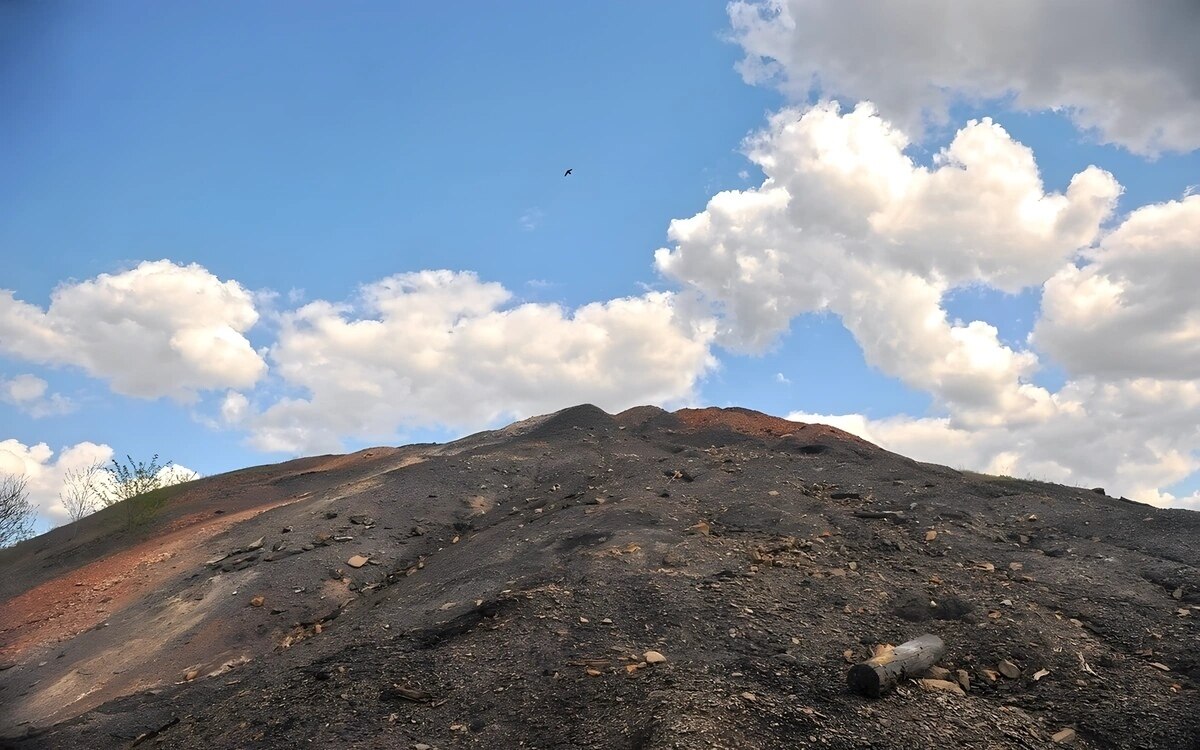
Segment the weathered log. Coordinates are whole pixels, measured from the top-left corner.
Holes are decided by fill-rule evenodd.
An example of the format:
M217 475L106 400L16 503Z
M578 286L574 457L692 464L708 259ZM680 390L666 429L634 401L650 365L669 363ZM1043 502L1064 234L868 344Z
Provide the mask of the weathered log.
M867 661L851 666L847 676L847 681L850 688L869 697L879 697L892 689L903 679L920 675L937 662L945 651L945 645L940 637L930 634L926 634L895 647L887 649Z

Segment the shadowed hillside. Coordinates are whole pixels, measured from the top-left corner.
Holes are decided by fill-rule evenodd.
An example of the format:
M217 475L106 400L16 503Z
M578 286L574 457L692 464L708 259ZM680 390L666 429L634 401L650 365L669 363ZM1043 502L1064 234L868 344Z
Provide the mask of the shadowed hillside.
M665 411L644 406L613 416L588 405L445 444L376 449L248 469L180 485L148 527L126 531L117 506L0 553L0 734L3 747L336 748L946 748L1057 747L1051 736L1073 728L1075 747L1185 749L1200 744L1200 514L1151 508L1084 489L959 472L902 458L831 427L799 424L742 409ZM883 699L865 699L846 690L845 671L882 643L898 643L929 631L948 646L940 665L967 685L966 695L924 691L911 681Z

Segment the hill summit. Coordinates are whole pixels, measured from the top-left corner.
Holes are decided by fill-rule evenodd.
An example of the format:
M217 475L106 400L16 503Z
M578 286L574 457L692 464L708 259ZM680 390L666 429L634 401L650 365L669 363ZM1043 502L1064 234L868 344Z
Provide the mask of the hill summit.
M791 422L744 409L632 409L613 416L586 404L445 444L373 449L241 470L180 485L147 526L125 529L119 505L0 553L0 746L18 748L625 748L1035 748L1063 746L1165 750L1200 747L1200 513L1153 508L1085 489L963 472L906 459L832 427ZM947 649L927 682L909 680L879 699L849 691L846 670L884 648L928 633L940 636Z

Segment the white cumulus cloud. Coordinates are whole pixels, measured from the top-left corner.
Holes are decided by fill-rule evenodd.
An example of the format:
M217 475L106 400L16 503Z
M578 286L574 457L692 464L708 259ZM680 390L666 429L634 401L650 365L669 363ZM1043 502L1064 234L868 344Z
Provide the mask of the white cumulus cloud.
M909 140L865 103L844 114L836 103L823 103L804 112L788 109L772 117L768 129L748 140L748 154L766 176L760 187L714 195L703 213L670 223L669 237L676 245L656 252L658 270L707 299L720 314L721 343L736 350L763 351L803 312L836 312L855 337L869 363L915 387L932 392L943 406L956 405L959 421L1035 418L1048 408L1049 393L1028 383L1039 364L1035 353L1002 343L994 326L982 321L951 321L941 303L948 290L978 283L1010 291L1043 282L1096 238L1121 189L1109 173L1091 167L1074 176L1066 193L1046 192L1031 151L989 120L968 122L928 168L915 163L903 152Z
M512 294L499 284L481 281L472 273L425 271L398 275L364 286L353 303L313 302L282 316L280 333L270 352L273 372L301 396L279 399L260 411L251 412L246 401L232 394L221 407L227 420L238 419L250 430L252 445L264 450L294 452L336 448L343 437L387 438L399 431L420 427L479 428L498 421L552 410L588 401L611 410L647 402L668 403L689 399L702 375L714 364L709 349L711 323L688 324L676 313L672 294L654 293L590 304L571 310L552 304L510 304Z
M75 406L69 398L57 393L47 393L49 385L46 381L31 374L22 374L9 379L0 379L0 401L14 406L19 410L35 418L67 414L74 410Z
M1180 379L1200 379L1200 195L1191 195L1180 200L1142 207L1134 211L1088 255L1085 266L1066 265L1045 284L1041 315L1031 339L1071 373L1110 378L1149 377Z
M1200 146L1200 5L1192 0L1159 0L1142 4L1125 0L883 0L867 5L827 0L737 1L728 6L734 37L747 54L739 67L748 82L776 82L800 100L812 94L876 102L885 115L915 133L924 120L945 121L949 106L958 99L977 101L1004 98L1021 110L1062 110L1081 128L1095 131L1104 141L1120 144L1135 152L1189 151Z
M927 168L913 162L904 152L909 140L865 103L844 114L837 104L821 103L804 112L788 109L772 117L766 130L748 140L748 154L766 176L759 187L716 194L700 214L670 224L670 246L656 252L657 268L716 313L720 344L755 353L770 347L796 316L819 311L837 315L858 343L868 364L933 397L935 416L793 415L804 420L827 421L918 459L982 470L1106 488L1149 503L1178 505L1193 502L1165 490L1200 471L1200 309L1194 290L1200 287L1200 195L1137 209L1110 231L1103 230L1122 189L1110 174L1093 166L1076 174L1062 194L1045 190L1033 153L988 119L966 123ZM1040 285L1045 289L1038 324L1027 342L1003 341L996 326L986 320L954 321L943 306L948 291L974 287L1012 292ZM1063 365L1070 379L1057 392L1035 384L1042 360Z
M64 448L57 454L45 443L27 445L15 439L0 440L0 474L25 476L31 502L36 506L39 517L52 526L67 522L69 517L58 496L63 484L64 475L67 471L82 469L93 464L108 462L113 456L113 451L108 445L83 442Z
M91 375L109 381L114 392L145 398L168 396L181 401L192 400L198 390L251 386L265 374L266 365L244 335L259 319L250 293L235 281L223 281L196 264L185 266L164 260L144 262L131 270L115 274L103 274L86 281L64 283L54 290L46 310L17 299L12 291L0 290L0 352L32 363L78 366Z

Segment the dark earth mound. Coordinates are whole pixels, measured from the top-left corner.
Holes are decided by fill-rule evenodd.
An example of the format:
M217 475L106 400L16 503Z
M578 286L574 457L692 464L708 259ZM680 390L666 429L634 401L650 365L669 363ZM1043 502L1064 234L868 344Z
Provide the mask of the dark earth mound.
M644 406L613 416L583 405L448 444L379 449L245 470L180 486L151 526L125 532L118 506L0 553L0 746L18 748L705 748L1060 748L1053 736L1083 748L1200 748L1200 551L1200 514L1151 508L1084 489L966 473L905 459L830 427L794 423L741 409L664 411ZM898 643L928 631L948 645L941 666L970 680L966 695L925 691L912 681L875 701L847 691L846 670L882 643Z

